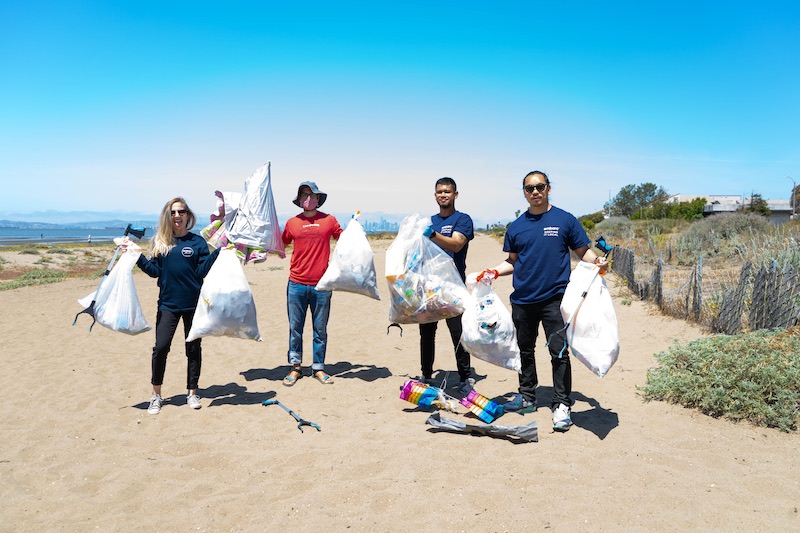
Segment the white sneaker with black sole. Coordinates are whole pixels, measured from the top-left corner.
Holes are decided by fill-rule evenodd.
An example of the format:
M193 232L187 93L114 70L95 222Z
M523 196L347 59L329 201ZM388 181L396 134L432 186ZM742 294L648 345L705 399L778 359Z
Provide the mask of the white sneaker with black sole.
M567 432L572 424L571 419L571 409L561 402L553 411L553 427L554 431Z
M157 394L152 394L147 412L150 414L154 415L159 413L161 409L163 400L161 396Z
M201 408L201 404L199 396L195 394L189 394L191 395L187 395L187 404L190 408L195 409L199 409Z

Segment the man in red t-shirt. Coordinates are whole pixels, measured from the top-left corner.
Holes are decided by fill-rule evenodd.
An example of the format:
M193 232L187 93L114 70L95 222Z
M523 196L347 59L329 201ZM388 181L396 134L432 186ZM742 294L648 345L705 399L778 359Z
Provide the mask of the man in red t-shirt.
M327 341L327 324L330 312L331 291L318 291L315 287L327 268L330 255L330 238L338 239L343 230L334 217L317 210L327 200L327 194L322 192L314 182L306 181L300 184L294 203L304 211L286 222L282 235L284 246L294 242L287 291L287 304L290 329L288 361L292 368L282 382L287 386L293 386L302 375L303 332L307 310L311 310L313 329L313 352L312 375L323 384L332 384L334 380L325 372L324 365Z

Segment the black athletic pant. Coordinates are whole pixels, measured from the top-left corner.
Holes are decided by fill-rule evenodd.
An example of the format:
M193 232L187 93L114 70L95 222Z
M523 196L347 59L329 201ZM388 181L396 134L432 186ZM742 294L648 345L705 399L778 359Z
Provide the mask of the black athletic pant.
M560 310L560 306L563 295L558 295L546 301L534 304L512 304L512 318L516 328L521 360L521 373L519 377L519 392L527 399L535 402L536 389L538 382L534 352L540 322L542 324L547 338L560 332L565 325ZM562 332L549 346L551 362L554 393L551 406L556 407L560 402L571 407L572 378L569 351L564 346Z
M435 356L435 338L438 325L438 322L423 324L419 324L420 336L421 370L424 377L429 378L432 376ZM471 376L470 363L470 355L460 343L460 339L462 331L461 319L461 315L446 320L455 351L456 360L460 381L465 381Z
M159 386L163 384L167 358L179 320L183 319L184 331L184 337L188 336L191 329L194 311L178 312L177 313L165 310L158 310L156 325L156 338L152 358L152 385ZM185 344L187 363L187 389L192 390L197 389L201 370L201 338Z

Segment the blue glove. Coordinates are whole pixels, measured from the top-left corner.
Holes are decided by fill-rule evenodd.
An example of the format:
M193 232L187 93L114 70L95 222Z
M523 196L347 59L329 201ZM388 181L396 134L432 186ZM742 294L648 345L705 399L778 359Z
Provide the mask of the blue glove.
M433 237L436 233L433 229L431 225L430 225L424 230L423 235L425 237L433 238Z

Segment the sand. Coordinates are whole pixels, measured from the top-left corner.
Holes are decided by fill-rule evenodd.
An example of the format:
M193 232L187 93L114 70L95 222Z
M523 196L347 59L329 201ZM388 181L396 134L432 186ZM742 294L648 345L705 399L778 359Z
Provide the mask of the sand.
M539 441L528 443L436 431L424 423L429 414L398 398L401 383L419 373L417 326L388 330L388 302L340 292L334 293L327 362L336 384L326 387L307 375L291 388L284 387L288 330L285 307L288 258L245 267L257 303L263 343L229 338L207 338L203 340L202 409L194 412L185 405L185 361L182 342L174 342L163 389L167 402L159 416L147 415L153 331L132 337L96 326L90 334L85 314L71 327L79 298L95 289L97 280L78 280L0 292L3 314L0 337L0 363L5 377L0 393L0 500L0 531L411 531L669 531L694 529L712 531L800 531L800 458L797 435L712 418L676 405L643 401L637 392L659 352L705 334L691 324L657 315L639 300L623 306L624 291L608 276L620 325L621 359L602 380L573 359L575 426L567 433L553 433L548 405L552 393L549 363L541 342L536 352L541 382L537 413L504 415L498 422L507 425L539 424ZM497 399L517 390L517 374L473 359L479 392ZM504 258L498 241L479 235L470 246L468 272L491 266ZM453 352L443 323L437 341L436 377L457 380ZM134 278L149 323L155 323L157 291L155 281L139 273ZM277 399L322 429L299 431L293 418L278 406L262 406L265 399ZM509 277L494 282L506 302L511 289ZM381 275L386 242L376 243L376 265ZM461 413L442 415L471 424L478 421Z

